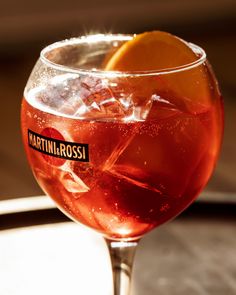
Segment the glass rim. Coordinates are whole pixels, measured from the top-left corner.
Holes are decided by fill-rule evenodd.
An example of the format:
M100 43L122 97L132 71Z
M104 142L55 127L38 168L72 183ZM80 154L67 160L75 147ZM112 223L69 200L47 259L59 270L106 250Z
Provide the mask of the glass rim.
M42 63L54 69L69 73L75 73L83 75L90 75L98 77L139 77L151 76L175 73L191 69L196 67L200 65L205 62L207 58L206 53L201 47L193 43L184 41L183 39L180 39L184 42L194 51L199 58L192 62L175 67L165 68L156 70L140 71L111 71L96 69L90 69L76 68L56 63L47 58L46 55L48 53L52 50L69 45L83 44L88 43L89 44L95 43L99 41L128 41L132 39L137 34L93 34L91 35L86 35L63 40L53 43L47 46L41 50L40 55L40 59Z

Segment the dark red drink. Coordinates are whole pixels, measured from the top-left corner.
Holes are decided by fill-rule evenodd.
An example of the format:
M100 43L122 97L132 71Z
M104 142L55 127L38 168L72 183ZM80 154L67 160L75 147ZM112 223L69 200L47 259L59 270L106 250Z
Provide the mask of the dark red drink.
M180 103L177 107L162 99L153 99L149 112L145 120L127 120L98 117L91 114L89 119L82 119L78 118L63 107L63 111L59 109L52 98L57 89L59 94L61 85L59 84L52 89L48 86L44 90L31 92L23 101L22 110L22 127L25 146L30 164L37 180L46 193L52 197L63 211L73 219L101 232L106 236L118 239L130 239L140 236L177 215L188 205L192 202L206 184L212 172L218 153L222 131L222 117L219 97L210 103L200 107L191 102L191 111L187 110L185 105ZM92 99L102 100L102 96L109 95L100 89ZM173 97L173 101L178 98Z

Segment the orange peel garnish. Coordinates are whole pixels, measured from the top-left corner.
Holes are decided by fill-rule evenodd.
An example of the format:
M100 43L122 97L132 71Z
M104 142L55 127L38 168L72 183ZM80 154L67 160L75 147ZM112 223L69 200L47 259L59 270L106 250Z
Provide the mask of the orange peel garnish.
M146 96L147 100L153 94L157 94L185 110L193 112L203 111L209 104L209 98L210 96L208 84L209 74L209 68L201 64L192 68L188 68L187 66L200 58L189 45L188 43L173 35L162 31L153 31L137 35L132 39L123 44L106 62L104 69L108 71L138 72L149 71L157 71L157 75L148 76L144 76L130 80L134 90L134 95L137 96L139 89L142 97ZM172 71L164 75L160 73L163 70L186 66L186 70L178 71ZM136 86L139 88L135 91Z
M114 53L105 66L105 70L126 71L147 71L165 69L177 67L194 61L198 58L184 40L165 32L159 31L151 31L153 32L148 32L137 35L131 40L125 43Z

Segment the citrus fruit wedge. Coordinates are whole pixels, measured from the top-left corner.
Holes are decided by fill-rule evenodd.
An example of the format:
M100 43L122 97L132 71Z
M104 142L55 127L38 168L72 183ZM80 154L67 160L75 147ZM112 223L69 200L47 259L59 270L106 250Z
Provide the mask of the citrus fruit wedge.
M137 35L131 40L123 44L112 56L108 61L105 67L105 70L128 71L145 71L166 69L181 66L184 64L194 62L197 58L197 57L187 44L187 43L175 36L165 32L159 31L151 31L153 32L148 32Z
M173 35L162 31L153 31L137 35L132 39L123 44L106 62L104 69L108 71L137 72L154 71L152 75L142 75L138 77L127 78L133 90L133 94L135 101L147 101L152 95L159 96L183 111L192 112L203 112L209 105L210 101L209 78L212 74L207 66L205 66L202 62L193 67L186 66L200 59L200 56L192 48L188 43ZM180 72L179 67L183 68Z

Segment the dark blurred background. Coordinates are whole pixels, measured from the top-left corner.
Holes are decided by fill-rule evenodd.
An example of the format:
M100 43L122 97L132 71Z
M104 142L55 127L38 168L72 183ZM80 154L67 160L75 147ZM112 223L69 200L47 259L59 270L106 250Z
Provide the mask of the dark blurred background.
M219 81L225 102L225 135L222 152L215 173L206 190L226 194L235 198L236 186L236 85L235 77L236 63L236 0L184 0L180 1L174 0L121 0L117 1L107 0L87 1L73 0L62 1L54 0L43 0L39 1L25 0L18 1L10 0L0 2L0 79L1 95L0 132L1 136L0 155L0 198L4 199L18 197L42 194L31 173L26 161L21 141L20 126L20 106L23 90L31 70L39 55L39 51L46 45L58 40L90 33L137 33L149 30L162 30L170 32L199 45L205 49Z

